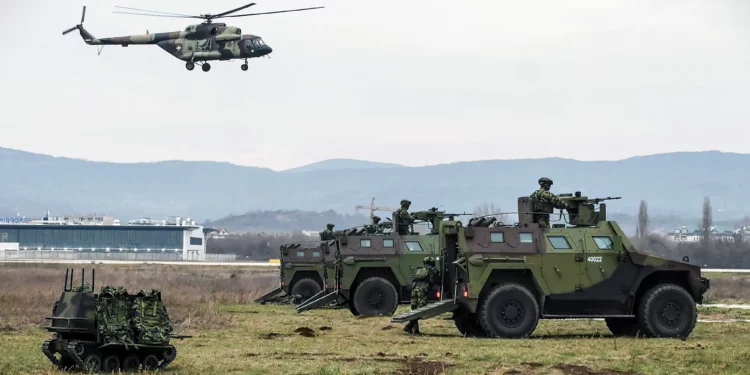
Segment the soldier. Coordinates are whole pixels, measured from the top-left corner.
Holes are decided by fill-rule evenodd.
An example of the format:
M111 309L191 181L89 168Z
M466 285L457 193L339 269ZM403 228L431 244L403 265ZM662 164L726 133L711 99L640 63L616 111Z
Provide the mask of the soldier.
M398 220L398 225L397 230L399 235L405 235L409 234L409 227L415 220L413 216L409 212L409 208L411 203L408 199L404 199L400 201L401 207L396 211L396 215Z
M372 222L370 225L366 225L365 228L367 234L381 234L383 233L383 229L379 222L382 219L378 216L376 215L372 217Z
M417 268L412 278L411 291L411 309L414 310L427 305L427 298L428 292L438 281L440 272L435 267L435 259L432 257L426 257L423 261L424 265ZM410 321L404 328L404 331L411 334L420 334L418 319Z
M538 181L540 188L531 194L530 197L533 201L534 221L537 222L540 228L549 228L549 214L554 212L554 208L562 209L567 208L567 204L554 194L549 191L553 182L550 178L542 177Z
M323 241L335 240L335 234L333 230L334 226L334 224L329 223L326 230L321 232L320 235L320 239Z

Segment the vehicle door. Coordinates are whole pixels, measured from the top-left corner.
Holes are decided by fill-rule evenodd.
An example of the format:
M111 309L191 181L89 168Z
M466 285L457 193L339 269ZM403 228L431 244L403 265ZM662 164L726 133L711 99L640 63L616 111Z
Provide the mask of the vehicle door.
M605 280L610 278L615 271L618 265L618 257L622 251L619 237L608 234L584 233L585 258L584 262L586 282L590 285L594 285Z
M568 234L556 233L552 232L542 236L541 240L545 241L546 248L545 253L542 257L542 274L545 282L550 290L550 294L563 294L572 293L581 288L581 275L583 267L581 261L584 255L582 249L577 248L573 240Z

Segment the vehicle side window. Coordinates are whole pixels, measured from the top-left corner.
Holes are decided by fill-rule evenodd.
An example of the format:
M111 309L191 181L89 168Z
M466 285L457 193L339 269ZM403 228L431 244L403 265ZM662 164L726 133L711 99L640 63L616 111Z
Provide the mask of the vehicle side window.
M533 241L533 237L532 233L520 233L520 242L523 243L532 243Z
M612 250L613 248L613 240L608 236L594 236L593 239L595 242L598 248L602 250Z
M571 249L571 247L567 240L564 236L549 236L548 239L554 249Z
M490 237L492 243L503 243L504 241L504 233L500 232L496 232L498 233L491 233L490 235L491 239Z
M313 257L318 257L320 256L320 252L319 251L315 251L312 253Z
M304 251L298 251L297 253L297 257L304 257Z
M405 241L405 243L407 247L410 252L417 252L422 251L422 248L419 242L417 241Z
M384 239L383 242L383 247L386 248L393 248L394 246L394 240L392 239Z
M360 242L360 247L367 248L371 247L371 240L369 239L361 239Z

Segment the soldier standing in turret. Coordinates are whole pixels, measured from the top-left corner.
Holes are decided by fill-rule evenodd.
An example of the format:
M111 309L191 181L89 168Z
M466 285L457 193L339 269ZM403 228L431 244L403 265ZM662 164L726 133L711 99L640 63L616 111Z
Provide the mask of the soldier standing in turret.
M549 228L549 214L554 212L554 208L562 209L567 208L567 204L556 195L549 191L553 182L550 178L542 177L538 181L540 188L531 194L530 197L533 201L534 221L537 222L540 228Z
M379 221L382 219L378 216L376 215L372 217L372 221L370 225L366 225L365 228L367 234L382 234L383 230L379 223Z
M326 230L321 232L320 235L320 239L323 241L327 241L334 240L335 238L335 234L333 230L334 226L334 224L329 223Z
M409 212L409 208L411 203L408 199L404 199L400 201L401 206L396 212L398 221L398 225L397 230L399 235L405 235L409 234L409 227L415 220L413 216Z
M432 257L427 257L423 261L424 265L417 268L412 278L411 291L411 309L414 310L427 305L427 296L429 291L438 281L440 273L435 267L435 259ZM420 334L418 319L410 321L404 328L404 331L411 334Z

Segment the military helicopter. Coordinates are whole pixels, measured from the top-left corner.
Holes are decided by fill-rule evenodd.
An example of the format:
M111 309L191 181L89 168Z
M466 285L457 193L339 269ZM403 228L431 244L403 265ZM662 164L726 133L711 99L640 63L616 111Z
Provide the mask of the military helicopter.
M228 26L224 23L213 23L214 19L222 18L251 16L319 9L325 7L316 7L284 10L258 13L232 14L257 4L251 3L235 9L215 14L189 15L115 6L129 11L114 11L114 13L162 17L203 19L204 23L189 25L182 31L147 34L105 38L96 38L83 28L87 6L83 6L81 23L61 33L65 35L77 29L86 44L100 46L99 54L105 45L120 45L124 47L131 45L157 45L176 58L186 62L185 67L190 71L194 70L196 64L201 65L204 72L208 72L212 68L208 61L224 61L236 59L244 59L244 64L240 67L244 71L248 71L248 59L266 56L272 52L272 48L266 44L259 36L247 34L243 35L241 29L235 26Z

